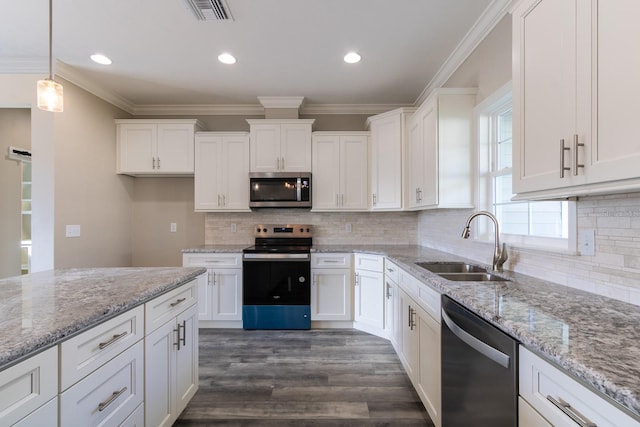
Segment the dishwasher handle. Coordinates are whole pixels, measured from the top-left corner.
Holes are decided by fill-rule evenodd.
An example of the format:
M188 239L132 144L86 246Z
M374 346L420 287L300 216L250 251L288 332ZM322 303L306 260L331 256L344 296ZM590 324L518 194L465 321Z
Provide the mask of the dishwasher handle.
M509 368L510 356L501 352L487 344L465 331L452 320L443 309L442 311L442 319L454 335L471 347L491 360L507 369Z

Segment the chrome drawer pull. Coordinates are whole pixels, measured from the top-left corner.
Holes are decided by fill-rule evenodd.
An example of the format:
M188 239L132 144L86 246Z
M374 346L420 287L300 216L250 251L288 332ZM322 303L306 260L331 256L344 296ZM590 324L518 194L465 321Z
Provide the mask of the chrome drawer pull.
M591 421L574 408L568 403L561 398L557 400L550 395L547 395L546 399L549 401L566 415L574 421L581 427L597 427L597 424Z
M108 341L99 343L99 349L103 349L109 346L128 334L128 331L126 331L122 333L117 335L113 335L113 337L109 340Z
M121 389L121 390L113 392L111 396L105 401L99 404L98 407L98 411L102 412L104 410L114 401L121 395L125 392L127 391L127 387L125 387Z
M187 299L185 298L181 298L170 304L171 308L172 307L176 306L181 303L185 301Z
M179 336L179 341L182 341L182 345L185 346L186 346L186 320L183 320L182 325L178 325L178 328L182 327L182 332L183 330L182 337L181 339Z
M571 169L570 167L566 167L565 164L565 151L570 151L570 147L565 147L565 140L561 138L560 143L560 178L564 178L565 176L565 171L570 171Z
M584 168L584 164L580 164L579 161L578 151L578 147L585 147L585 144L579 142L579 136L576 134L574 134L573 144L574 156L574 167L573 174L574 176L578 176L578 169L580 168Z

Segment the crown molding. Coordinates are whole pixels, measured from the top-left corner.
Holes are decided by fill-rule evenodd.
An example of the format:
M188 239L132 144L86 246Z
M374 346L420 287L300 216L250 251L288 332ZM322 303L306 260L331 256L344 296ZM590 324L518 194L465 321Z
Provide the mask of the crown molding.
M0 74L37 74L48 73L49 67L48 57L0 57Z
M304 104L300 110L300 114L307 115L345 115L350 114L373 115L404 107L411 107L411 105L403 104Z
M258 104L206 104L172 105L136 105L133 110L132 114L137 115L157 115L161 116L176 115L228 115L251 116L264 116L264 107Z
M515 0L493 0L491 3L456 47L452 53L443 64L415 101L414 106L420 106L433 90L442 87L482 41L493 29L504 16L510 12L512 4Z
M135 105L129 101L111 91L106 90L93 80L88 78L75 68L61 61L56 61L55 70L55 74L115 106L133 115L135 110Z

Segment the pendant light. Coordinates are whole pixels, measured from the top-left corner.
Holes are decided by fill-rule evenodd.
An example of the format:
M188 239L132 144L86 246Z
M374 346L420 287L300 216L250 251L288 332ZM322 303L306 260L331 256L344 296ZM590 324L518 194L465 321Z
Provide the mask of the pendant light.
M37 104L40 109L53 112L63 112L63 86L53 80L53 65L52 42L52 6L53 0L49 0L49 79L38 80L37 85Z

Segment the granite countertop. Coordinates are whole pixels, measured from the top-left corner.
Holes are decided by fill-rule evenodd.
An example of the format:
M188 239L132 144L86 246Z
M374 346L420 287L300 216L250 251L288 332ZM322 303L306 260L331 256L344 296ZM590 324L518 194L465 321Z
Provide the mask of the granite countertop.
M594 294L511 272L499 273L512 281L506 282L456 282L447 280L416 265L415 262L463 261L475 264L479 263L448 253L415 245L314 245L312 252L362 252L387 256L428 286L451 297L500 329L517 339L530 350L563 369L581 382L596 390L640 421L640 307ZM209 246L192 251L207 252L224 251L227 247Z
M252 245L249 243L247 244L238 244L216 245L204 245L199 247L193 248L183 249L182 252L183 254L188 253L195 253L193 254L202 253L241 253L243 249L244 249Z
M143 303L192 279L207 270L201 268L111 268L55 270L14 277L0 280L0 326L2 341L0 349L0 370L5 368L80 332Z

